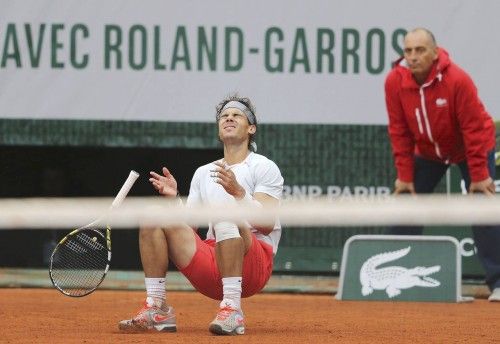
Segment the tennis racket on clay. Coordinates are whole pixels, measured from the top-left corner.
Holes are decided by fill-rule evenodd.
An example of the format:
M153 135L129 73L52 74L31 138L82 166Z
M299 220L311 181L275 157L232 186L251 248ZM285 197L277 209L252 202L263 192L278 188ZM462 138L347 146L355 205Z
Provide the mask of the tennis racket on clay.
M62 239L56 246L50 258L49 274L52 284L61 292L65 295L73 297L83 297L95 291L104 279L109 269L111 258L111 228L106 222L113 209L117 208L123 201L140 174L132 170L115 198L106 214L92 222L71 232Z

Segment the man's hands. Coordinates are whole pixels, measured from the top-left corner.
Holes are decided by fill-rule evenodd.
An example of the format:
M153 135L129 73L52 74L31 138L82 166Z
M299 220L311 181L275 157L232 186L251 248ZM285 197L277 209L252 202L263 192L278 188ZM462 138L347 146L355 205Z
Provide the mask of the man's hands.
M216 169L211 171L215 182L219 184L224 188L226 192L236 198L234 199L241 200L245 196L246 192L244 188L237 182L234 172L229 169L226 164L220 161L216 161L214 164L217 166Z
M471 193L483 193L487 195L495 195L495 186L492 178L488 177L488 178L482 181L476 182L471 182L468 192ZM395 195L403 193L407 193L416 194L413 182L404 182L396 178L395 184L395 188L394 193Z
M404 182L396 178L395 185L394 195L405 193L416 194L413 182Z
M162 195L169 197L175 197L177 194L177 182L173 176L165 166L162 169L163 176L154 172L150 172L151 177L149 180L152 184L155 189Z
M469 193L483 193L487 195L494 195L495 193L495 186L493 181L492 178L488 177L487 179L477 182L471 182L469 189Z

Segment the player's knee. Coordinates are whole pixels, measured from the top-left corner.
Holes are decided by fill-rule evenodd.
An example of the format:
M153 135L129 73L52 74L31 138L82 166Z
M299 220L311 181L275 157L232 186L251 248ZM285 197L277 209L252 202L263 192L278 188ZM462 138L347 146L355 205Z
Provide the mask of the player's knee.
M156 232L161 231L162 231L162 229L158 227L153 227L141 226L139 230L139 237L143 239L149 238L154 236L157 235Z
M240 232L238 227L235 223L229 222L219 222L214 225L214 232L215 234L216 242L220 242L226 240L236 238L241 238Z

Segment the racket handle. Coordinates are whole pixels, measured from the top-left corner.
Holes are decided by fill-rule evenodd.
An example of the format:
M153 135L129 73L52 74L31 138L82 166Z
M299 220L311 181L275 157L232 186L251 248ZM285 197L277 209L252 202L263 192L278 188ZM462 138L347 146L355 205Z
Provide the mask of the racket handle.
M121 205L121 204L127 195L133 185L139 176L137 172L132 170L129 175L127 179L121 188L119 192L115 198L111 206L111 208L115 208Z

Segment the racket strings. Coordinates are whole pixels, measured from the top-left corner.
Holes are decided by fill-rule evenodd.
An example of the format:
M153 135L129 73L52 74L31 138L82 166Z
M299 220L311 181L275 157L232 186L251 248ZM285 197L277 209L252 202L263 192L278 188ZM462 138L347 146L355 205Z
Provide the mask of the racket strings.
M86 231L79 232L69 237L60 246L55 253L52 260L52 268L51 272L54 283L65 293L75 296L82 296L95 289L101 282L108 268L110 253L107 248L107 244L106 240L102 234L92 230L93 236L86 234Z
M107 249L101 243L101 242L97 240L97 236L92 237L92 238L84 232L80 232L76 237L77 237L78 241L71 241L71 244L73 244L77 250L81 249L85 250L86 247L92 249L92 250L96 250ZM98 235L102 238L100 234ZM79 245L81 243L84 245Z

